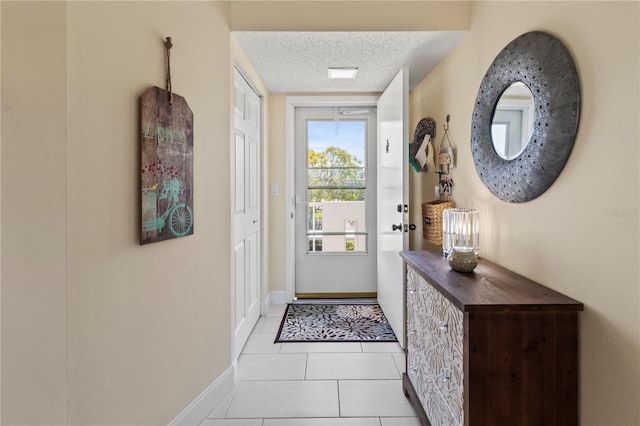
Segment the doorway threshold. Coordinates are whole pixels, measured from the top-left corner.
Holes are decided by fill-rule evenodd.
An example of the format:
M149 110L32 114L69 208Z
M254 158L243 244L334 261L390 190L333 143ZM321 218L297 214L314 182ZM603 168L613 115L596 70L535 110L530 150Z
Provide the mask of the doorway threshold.
M298 297L293 300L292 304L377 304L378 302L376 297L329 297L331 298L323 297L308 298L302 297Z

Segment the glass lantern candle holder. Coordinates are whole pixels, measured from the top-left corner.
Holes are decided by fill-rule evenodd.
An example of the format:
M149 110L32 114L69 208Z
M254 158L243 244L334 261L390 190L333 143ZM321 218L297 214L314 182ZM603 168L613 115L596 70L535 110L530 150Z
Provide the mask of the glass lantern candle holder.
M449 255L453 247L453 241L452 237L454 230L454 212L461 210L462 209L450 208L443 210L442 216L442 244L443 256L446 257Z
M448 261L452 269L459 272L471 272L477 266L479 249L479 214L477 210L473 209L456 209L449 213L447 226L450 233L451 245L448 256Z

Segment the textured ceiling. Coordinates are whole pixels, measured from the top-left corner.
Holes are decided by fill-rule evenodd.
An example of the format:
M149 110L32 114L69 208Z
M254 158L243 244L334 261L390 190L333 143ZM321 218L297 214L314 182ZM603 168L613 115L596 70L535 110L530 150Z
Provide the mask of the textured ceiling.
M240 32L232 33L271 93L320 92L382 92L402 67L409 67L409 86L412 91L446 54L463 36L464 32L435 31L413 32ZM357 77L353 80L330 80L327 76L328 67L359 67Z

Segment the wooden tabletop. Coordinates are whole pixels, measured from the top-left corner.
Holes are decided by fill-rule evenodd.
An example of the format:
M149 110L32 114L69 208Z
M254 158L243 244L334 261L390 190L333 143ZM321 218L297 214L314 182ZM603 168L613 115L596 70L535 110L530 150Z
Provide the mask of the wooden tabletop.
M451 269L446 259L441 252L425 251L403 251L399 253L408 264L433 285L458 308L465 312L508 311L581 311L585 308L582 303L511 271L486 260L480 258L478 265L473 272L467 273L456 272Z

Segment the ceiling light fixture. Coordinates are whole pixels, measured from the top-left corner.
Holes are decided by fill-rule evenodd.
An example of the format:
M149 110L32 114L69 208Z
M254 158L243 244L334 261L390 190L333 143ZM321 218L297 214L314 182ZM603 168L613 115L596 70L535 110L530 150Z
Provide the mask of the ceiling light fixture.
M357 67L329 67L328 70L328 78L333 79L355 79L358 69Z

